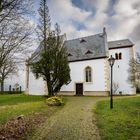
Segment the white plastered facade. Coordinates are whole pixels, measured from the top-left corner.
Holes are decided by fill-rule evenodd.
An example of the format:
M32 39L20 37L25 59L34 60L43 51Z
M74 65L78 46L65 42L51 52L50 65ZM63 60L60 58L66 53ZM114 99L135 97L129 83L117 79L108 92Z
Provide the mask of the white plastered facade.
M128 48L123 48L113 49L109 50L109 55L115 57L116 52L117 54L121 53L122 55L122 59L115 60L115 62L113 68L113 83L114 83L118 85L118 90L117 88L116 94L120 94L131 95L136 94L136 89L131 84L128 80L129 72L128 74L129 64L130 58L131 60L134 56L133 47L126 47Z
M74 62L70 62L69 64L70 68L71 82L67 85L62 86L61 91L57 94L66 95L76 95L76 84L78 83L82 83L83 85L83 95L104 96L109 95L110 85L110 74L109 76L110 71L110 67L108 63L108 58L100 58L98 59L86 60ZM109 56L111 56L115 57L115 53L122 53L122 59L118 60L115 60L115 62L113 68L113 83L117 84L118 88L115 94L133 95L136 94L136 90L128 81L128 76L129 60L133 57L134 57L133 47L125 47L127 48L122 48L110 49L109 52ZM31 71L29 73L29 87L28 92L29 94L40 95L47 94L46 90L45 83L42 79L35 79ZM85 79L85 69L86 67L90 67L92 71L92 82L86 82Z

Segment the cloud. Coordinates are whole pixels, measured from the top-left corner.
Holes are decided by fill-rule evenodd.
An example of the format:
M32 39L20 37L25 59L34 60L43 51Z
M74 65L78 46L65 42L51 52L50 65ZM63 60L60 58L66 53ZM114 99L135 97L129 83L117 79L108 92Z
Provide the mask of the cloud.
M140 53L140 22L133 30L130 34L129 36L131 36L131 37L135 43L135 51Z
M86 10L92 12L92 14L88 17L86 21L84 21L84 24L87 30L88 31L93 32L92 34L94 33L101 32L101 31L103 27L107 21L108 20L108 16L106 12L107 8L108 8L110 3L109 4L109 0L88 0L84 1L86 0L81 0L83 4L83 8L84 6Z
M66 32L67 33L69 37L74 37L74 33L76 37L76 33L74 32L77 32L76 24L84 23L87 19L92 13L87 11L83 9L81 9L77 7L72 4L71 0L64 1L60 0L55 0L53 1L49 0L49 2L48 2L50 10L51 16L53 20L53 22L58 22L60 24L62 32Z
M85 9L93 11L91 10L96 9L97 12L103 12L107 10L108 6L110 0L88 0L84 1L86 0L81 0L81 1L83 5L84 8L85 6Z
M72 0L48 0L49 7L52 19L53 22L57 22L60 24L62 32L67 34L67 38L69 39L77 37L85 36L102 32L102 28L105 26L107 28L108 38L110 40L114 40L118 39L129 38L133 40L137 47L139 45L138 44L140 28L139 20L140 22L140 0L87 0L76 0L78 1Z
M121 16L122 17L128 17L133 16L137 14L139 8L135 8L138 7L135 5L139 4L140 1L138 0L127 0L127 2L124 0L119 0L117 4L116 2L116 6L114 7L117 14Z
M114 15L111 17L110 17L109 21L111 21L116 24L114 24L110 25L113 27L107 29L109 29L108 35L110 40L118 39L129 38L133 41L135 45L136 51L138 51L140 42L139 40L140 30L140 22L139 24L140 18L140 0L136 0L130 1L132 0L127 0L127 2L124 0L119 0L114 6L115 15Z
M140 23L136 26L135 27L131 33L130 36L136 40L136 41L139 40L140 40Z

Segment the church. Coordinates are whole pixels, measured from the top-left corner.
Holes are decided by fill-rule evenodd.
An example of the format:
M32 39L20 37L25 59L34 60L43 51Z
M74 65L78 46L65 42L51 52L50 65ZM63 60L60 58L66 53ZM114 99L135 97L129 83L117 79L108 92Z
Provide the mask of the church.
M104 28L102 33L97 34L80 38L69 40L64 41L64 45L67 49L70 70L71 82L67 85L63 85L58 95L71 95L104 96L108 96L110 89L110 68L108 60L111 55L115 58L115 62L113 68L113 94L122 95L132 95L136 94L136 89L131 84L128 80L129 72L128 74L129 64L129 60L134 58L134 53L133 49L134 45L129 39L118 40L114 41L107 41L107 34L105 28ZM30 65L26 64L26 79L25 90L27 94L34 95L43 95L47 94L47 88L45 82L42 78L36 79L30 69ZM30 62L37 58L39 54L39 48L31 55Z

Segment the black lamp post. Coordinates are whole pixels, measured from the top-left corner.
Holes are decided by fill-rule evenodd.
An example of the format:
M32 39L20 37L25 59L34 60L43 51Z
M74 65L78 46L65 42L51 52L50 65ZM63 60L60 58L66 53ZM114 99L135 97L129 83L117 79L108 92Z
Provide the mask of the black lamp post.
M110 67L111 67L111 78L110 91L110 109L114 108L113 107L113 96L112 91L113 87L112 86L113 72L113 67L115 60L116 59L112 57L112 54L111 57L108 59Z

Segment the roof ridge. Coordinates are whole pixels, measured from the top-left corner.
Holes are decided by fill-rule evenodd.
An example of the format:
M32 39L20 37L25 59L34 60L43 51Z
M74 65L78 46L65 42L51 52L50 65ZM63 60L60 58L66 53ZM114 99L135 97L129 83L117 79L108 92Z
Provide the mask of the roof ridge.
M108 43L113 42L122 41L127 40L131 42L132 41L128 38L124 39L120 39L111 41L108 41Z
M92 37L93 36L97 36L102 34L104 33L97 33L99 34L90 35L82 37L75 38L67 40L64 42L76 40L84 38Z

